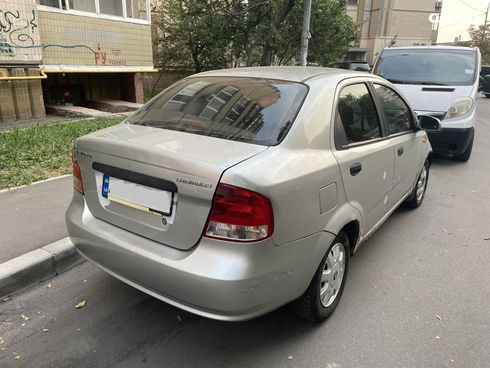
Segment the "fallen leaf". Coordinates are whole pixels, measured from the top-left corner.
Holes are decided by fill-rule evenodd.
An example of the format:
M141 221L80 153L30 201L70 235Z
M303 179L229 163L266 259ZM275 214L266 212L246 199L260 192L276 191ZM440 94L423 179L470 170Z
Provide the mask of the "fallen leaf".
M177 319L180 324L182 321L182 319L180 315L177 315Z
M80 309L85 307L86 303L86 301L84 300L82 301L76 305L75 306L76 309Z
M44 331L42 332L49 332L49 329L45 328L41 329Z
M435 336L435 339L440 339L440 336L436 335L438 336Z
M20 355L16 355L14 359L17 360L18 360L22 357Z
M30 320L30 318L23 314L21 315L23 320L26 321Z
M4 343L3 337L1 335L0 337L0 345L3 345Z
M288 356L288 360L292 360L293 358L293 356Z
M52 284L50 283L48 283L47 286L48 288L52 288Z
M436 318L439 320L441 320L441 317L438 315L436 315Z
M87 281L87 279L83 280L83 283L86 283Z
M22 323L21 326L24 327L26 326L26 323Z

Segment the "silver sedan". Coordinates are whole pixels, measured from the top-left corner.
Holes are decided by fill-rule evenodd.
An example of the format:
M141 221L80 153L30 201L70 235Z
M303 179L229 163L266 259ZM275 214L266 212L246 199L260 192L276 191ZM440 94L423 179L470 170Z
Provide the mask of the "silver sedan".
M130 285L179 308L210 318L232 321L254 318L291 302L292 309L306 319L317 321L327 318L337 306L345 284L350 257L401 203L414 208L422 203L427 185L432 152L424 129L438 130L439 122L433 117L416 117L396 88L384 79L364 73L312 67L265 67L233 69L201 73L179 81L159 94L122 123L77 139L73 152L74 196L66 215L68 233L80 253L92 263Z

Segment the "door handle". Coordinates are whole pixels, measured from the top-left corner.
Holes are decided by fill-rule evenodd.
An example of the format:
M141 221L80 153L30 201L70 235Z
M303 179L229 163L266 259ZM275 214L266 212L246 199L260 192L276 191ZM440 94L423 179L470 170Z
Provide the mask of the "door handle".
M362 168L362 167L361 163L354 163L350 168L350 172L352 176L356 176L357 175L361 172Z
M404 147L402 146L398 148L397 152L398 156L401 156L404 152Z

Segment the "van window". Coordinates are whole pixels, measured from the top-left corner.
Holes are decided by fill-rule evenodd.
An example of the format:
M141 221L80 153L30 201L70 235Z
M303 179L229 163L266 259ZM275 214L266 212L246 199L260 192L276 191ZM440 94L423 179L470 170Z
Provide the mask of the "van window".
M472 50L449 50L427 49L398 49L384 49L375 67L374 73L383 77L393 83L402 84L448 85L458 86L459 85L473 85L479 72L477 69L477 58L476 51Z

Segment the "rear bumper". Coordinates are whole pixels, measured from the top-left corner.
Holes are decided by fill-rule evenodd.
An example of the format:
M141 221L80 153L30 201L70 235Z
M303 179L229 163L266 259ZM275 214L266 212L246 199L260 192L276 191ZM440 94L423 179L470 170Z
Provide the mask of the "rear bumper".
M473 127L469 128L443 128L438 132L427 132L430 142L434 152L441 154L454 154L458 155L466 151L474 135L474 128Z
M142 291L168 303L190 312L211 318L230 321L247 320L264 314L299 297L306 289L323 255L334 238L333 234L322 232L300 240L279 246L274 245L270 239L259 243L243 244L203 238L198 245L191 250L185 251L178 250L139 236L95 218L90 212L82 195L75 193L66 215L67 228L71 239L80 253L97 266L126 283Z

